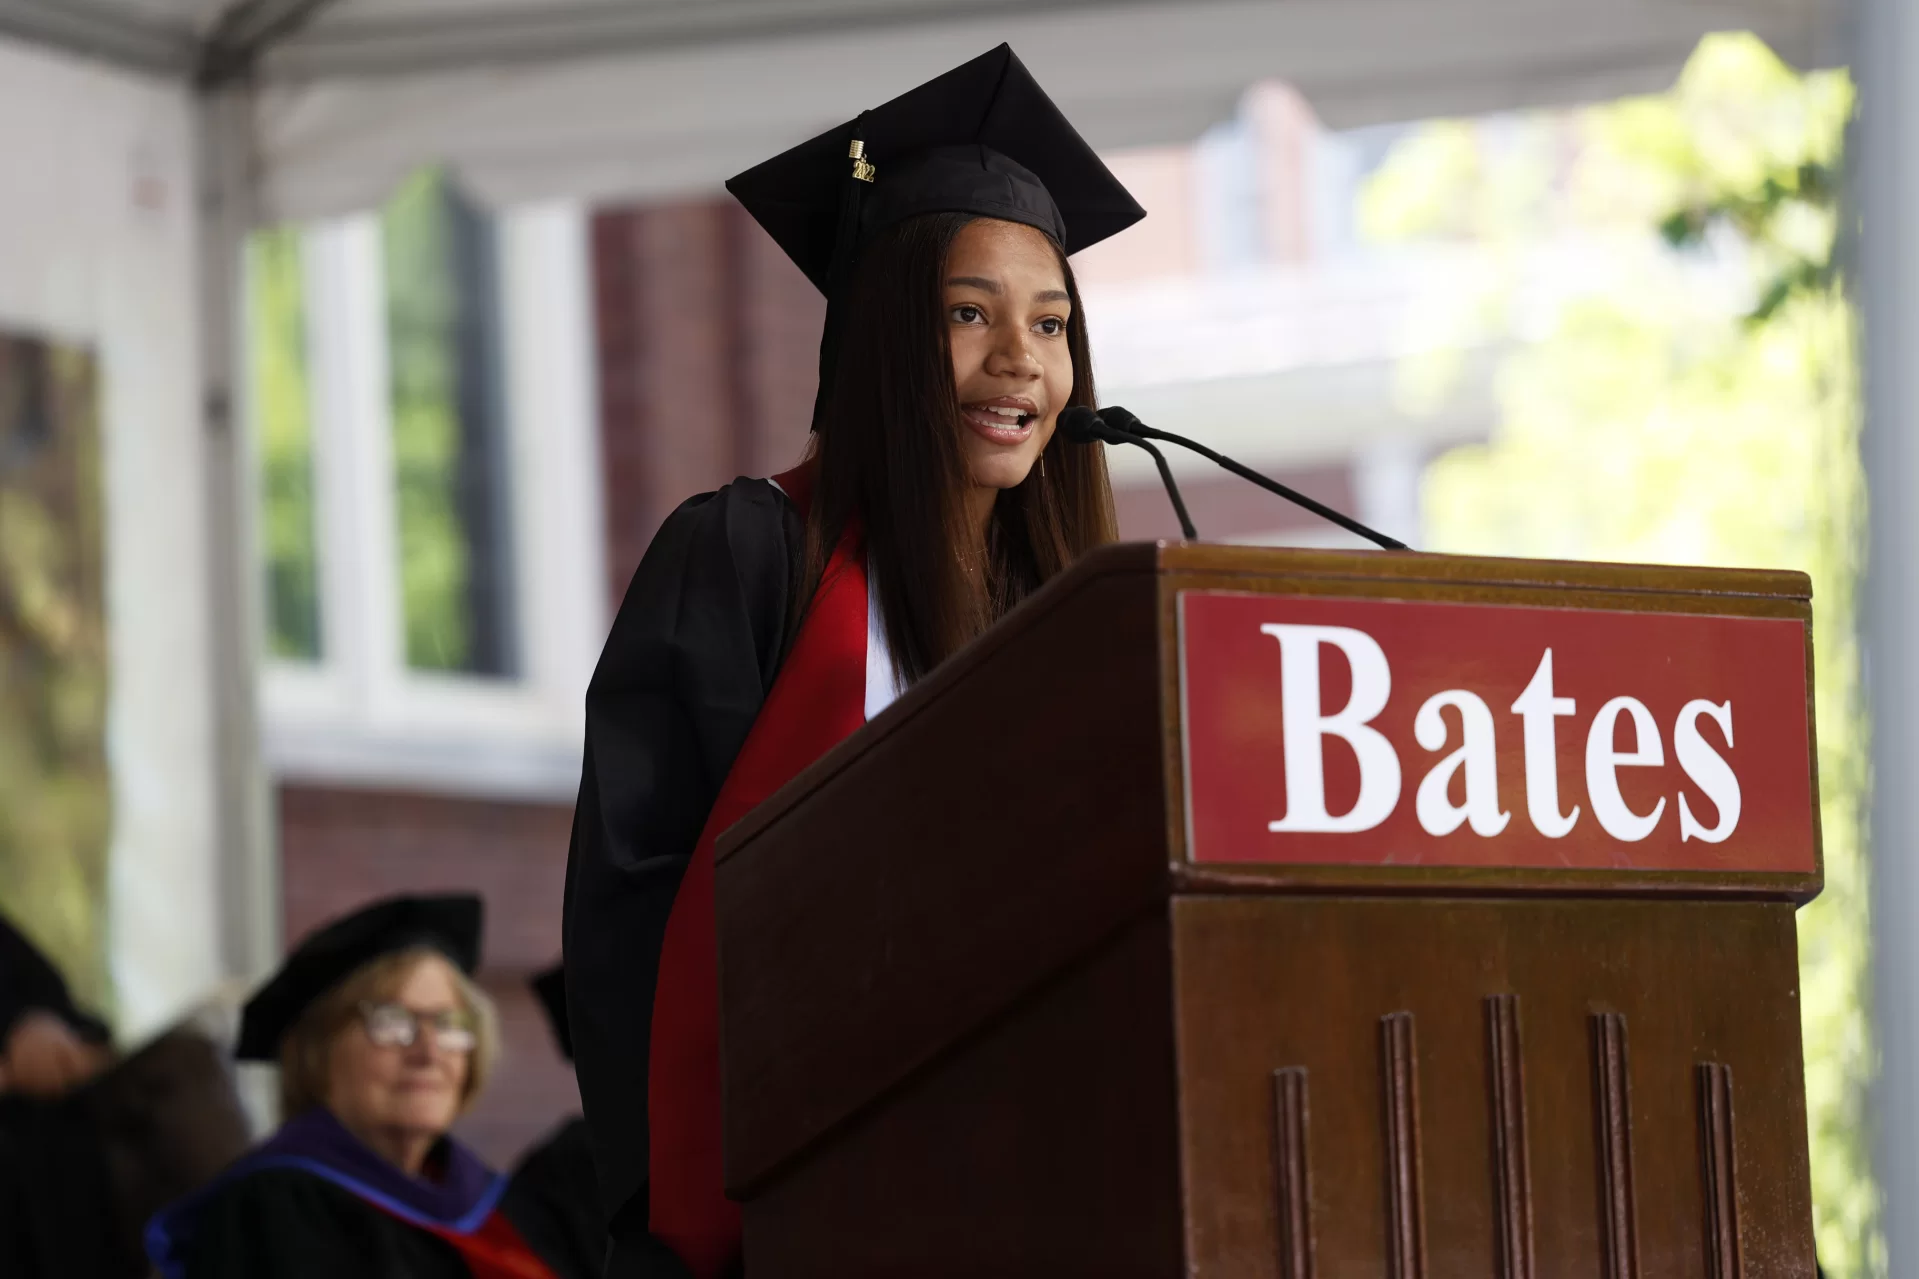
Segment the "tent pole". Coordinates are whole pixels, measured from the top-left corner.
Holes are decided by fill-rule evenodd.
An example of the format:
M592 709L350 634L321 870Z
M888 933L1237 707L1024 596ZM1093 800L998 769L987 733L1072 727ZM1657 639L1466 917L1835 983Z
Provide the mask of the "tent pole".
M202 45L195 77L200 90L209 94L230 87L242 85L252 77L261 60L279 43L292 37L339 0L238 0L230 4L214 23Z
M256 548L252 440L247 424L241 357L244 248L253 219L252 95L243 84L196 96L200 233L200 313L203 360L202 433L206 498L206 549L210 599L209 642L216 734L221 952L228 973L249 978L262 975L278 960L281 916L272 794L261 750L257 702L262 593Z
M1919 1267L1919 1013L1919 785L1919 604L1919 341L1919 160L1910 143L1919 133L1919 90L1908 73L1919 59L1919 16L1906 0L1864 0L1858 9L1856 62L1863 96L1852 168L1864 215L1856 276L1863 305L1866 409L1862 447L1870 494L1868 567L1863 595L1866 690L1872 721L1873 788L1869 894L1872 918L1874 1034L1881 1057L1869 1121L1883 1202L1882 1217L1893 1275Z

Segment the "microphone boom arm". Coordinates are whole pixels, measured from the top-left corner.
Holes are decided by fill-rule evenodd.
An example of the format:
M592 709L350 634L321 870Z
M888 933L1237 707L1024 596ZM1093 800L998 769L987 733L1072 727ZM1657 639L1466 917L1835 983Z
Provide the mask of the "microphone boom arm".
M1387 550L1410 550L1405 543L1376 531L1352 518L1229 458L1194 440L1148 426L1122 408L1115 406L1101 410L1101 420L1108 430L1143 445L1146 439L1156 439L1178 444L1207 458L1228 471L1296 504ZM1162 474L1169 476L1162 462Z
M1136 445L1152 455L1186 540L1195 542L1199 539L1165 457L1160 449L1147 439L1136 433L1107 425L1105 433L1111 440Z
M1093 408L1081 405L1070 406L1061 412L1058 419L1058 429L1068 440L1078 443L1132 444L1143 449L1153 457L1186 540L1197 541L1198 537L1168 464L1161 450L1140 435L1105 422Z

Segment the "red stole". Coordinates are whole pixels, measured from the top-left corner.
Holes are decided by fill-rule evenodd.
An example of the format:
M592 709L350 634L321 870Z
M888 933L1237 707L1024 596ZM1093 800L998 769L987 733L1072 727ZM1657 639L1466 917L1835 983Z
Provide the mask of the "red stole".
M864 722L868 618L865 558L860 540L850 530L831 557L793 645L717 797L683 877L665 931L653 1009L649 1066L650 1230L680 1256L697 1279L717 1277L740 1253L741 1209L723 1193L722 1118L718 1031L717 951L714 890L714 845L719 835ZM809 467L775 477L803 513L811 493Z
M532 1250L504 1215L496 1210L476 1230L463 1234L447 1229L413 1223L443 1239L459 1253L475 1279L555 1279L554 1273Z

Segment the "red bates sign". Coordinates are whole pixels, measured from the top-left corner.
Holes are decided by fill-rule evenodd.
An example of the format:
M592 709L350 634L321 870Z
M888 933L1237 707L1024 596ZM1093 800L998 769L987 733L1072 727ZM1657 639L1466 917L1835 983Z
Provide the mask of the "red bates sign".
M1179 597L1189 859L1209 863L1355 864L1811 873L1815 869L1804 626L1795 620L1188 592Z

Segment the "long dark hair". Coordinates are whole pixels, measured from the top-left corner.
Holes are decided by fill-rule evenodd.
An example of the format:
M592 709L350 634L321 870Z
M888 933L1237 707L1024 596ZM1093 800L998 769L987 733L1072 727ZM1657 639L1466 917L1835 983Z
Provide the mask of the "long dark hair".
M800 609L813 597L833 551L855 517L864 529L870 575L901 686L922 677L1081 554L1116 537L1114 507L1101 446L1072 443L1056 432L1024 482L996 497L982 563L968 566L960 550L972 541L963 503L968 477L944 305L944 273L950 246L974 215L942 213L914 216L881 233L864 250L838 306L837 357L814 423L815 487L809 510ZM1066 332L1075 381L1067 405L1095 404L1088 342L1078 289L1062 248L1054 244L1072 306Z

